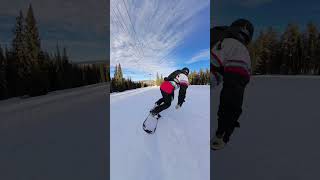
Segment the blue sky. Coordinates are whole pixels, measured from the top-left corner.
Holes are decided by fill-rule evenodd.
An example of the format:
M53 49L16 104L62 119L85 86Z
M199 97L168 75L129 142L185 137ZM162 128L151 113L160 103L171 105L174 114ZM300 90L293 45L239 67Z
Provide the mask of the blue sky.
M225 0L221 1L217 0L211 1L211 7L213 10L211 13L211 21L212 25L222 25L226 24L228 25L234 20L240 17L250 19L255 26L256 30L255 36L260 31L269 26L273 27L279 31L283 31L289 23L295 23L301 26L301 31L305 29L307 23L311 21L317 24L320 24L320 2L317 0L300 1L282 0Z
M111 65L111 76L113 76L115 65L120 63L124 72L125 77L130 77L134 80L154 79L157 72L165 76L175 70L186 66L193 70L205 69L209 67L210 25L210 0L115 0L111 0L111 22L110 27Z
M108 46L109 39L107 30L108 26L107 21L108 16L107 11L108 5L106 1L96 0L67 0L30 0L26 1L16 0L6 0L1 2L0 11L0 43L2 46L6 45L10 47L13 36L12 29L14 28L16 16L19 15L19 11L22 10L25 16L30 2L32 3L33 8L40 32L42 48L50 52L55 51L57 43L62 47L66 47L68 51L70 59L73 61L85 61L108 60L109 55Z

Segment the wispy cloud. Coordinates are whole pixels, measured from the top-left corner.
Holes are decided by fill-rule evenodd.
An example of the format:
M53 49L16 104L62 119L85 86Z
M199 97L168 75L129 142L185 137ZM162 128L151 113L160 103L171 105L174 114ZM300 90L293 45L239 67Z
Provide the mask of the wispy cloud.
M209 6L210 0L133 0L111 0L111 59L111 66L115 66L115 64L121 63L122 67L143 72L156 74L156 72L165 74L170 72L179 66L177 62L181 61L175 55L176 50L183 44L184 40L194 29L197 22L196 16L205 8Z
M185 63L190 64L195 63L201 61L208 61L210 57L209 49L205 49L203 50L202 50L196 54L192 56L192 58L188 61Z

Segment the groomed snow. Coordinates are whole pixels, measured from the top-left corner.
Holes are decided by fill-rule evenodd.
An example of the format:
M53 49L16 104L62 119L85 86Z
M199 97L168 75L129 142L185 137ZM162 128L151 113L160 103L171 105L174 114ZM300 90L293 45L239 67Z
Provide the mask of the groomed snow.
M111 180L174 180L178 179L189 180L201 179L202 180L209 180L210 149L209 148L209 109L210 99L209 101L210 90L209 86L190 86L187 91L186 101L181 108L177 110L173 107L177 104L178 91L175 92L175 99L170 108L161 113L162 117L159 121L156 133L152 135L146 134L142 128L142 124L154 102L159 99L161 95L158 87L144 88L141 89L112 94L110 98L111 106L110 143L110 148Z
M218 180L225 180L254 179L265 180L288 179L292 180L313 179L320 179L319 171L320 153L320 130L320 77L310 76L255 76L247 87L246 92L243 109L243 114L240 119L241 128L236 130L232 138L230 143L224 150L213 152L211 157L213 162L211 167L213 179ZM218 96L220 89L212 90L212 96L215 100L213 108L213 117L215 117L218 107ZM216 127L216 120L213 125Z
M108 141L107 130L109 111L109 97L107 93L109 90L109 85L104 85L100 84L85 87L77 88L55 92L42 96L25 99L14 98L0 102L0 180L7 180L38 179L48 180L67 179L85 180L94 179L104 179L108 178L106 169L108 162L107 156L108 148Z

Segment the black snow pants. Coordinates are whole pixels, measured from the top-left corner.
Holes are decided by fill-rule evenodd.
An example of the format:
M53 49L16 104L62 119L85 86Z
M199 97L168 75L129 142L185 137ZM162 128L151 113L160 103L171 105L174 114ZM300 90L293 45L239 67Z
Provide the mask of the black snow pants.
M237 74L229 73L224 72L223 85L222 90L220 96L220 101L218 113L218 127L216 133L217 137L223 137L224 142L228 142L232 133L233 133L235 127L240 127L238 120L242 112L243 99L245 88L249 81L249 78L245 78L245 77Z
M171 103L174 97L174 93L170 94L168 94L165 92L161 90L162 98L159 99L156 103L158 106L153 109L152 111L157 114L166 109L170 107L171 105Z

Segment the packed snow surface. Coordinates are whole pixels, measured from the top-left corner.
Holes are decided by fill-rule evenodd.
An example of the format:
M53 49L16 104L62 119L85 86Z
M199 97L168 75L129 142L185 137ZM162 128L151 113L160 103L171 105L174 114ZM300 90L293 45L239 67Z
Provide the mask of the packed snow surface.
M145 133L142 128L142 123L155 103L161 96L160 91L158 87L144 88L141 89L112 94L110 98L111 103L110 148L111 180L179 180L194 180L198 179L205 180L209 180L210 158L209 137L210 131L209 124L210 86L190 86L187 91L186 97L186 101L178 111L174 108L177 103L178 90L175 93L175 98L170 107L161 113L162 117L159 121L155 134L150 135Z
M109 98L108 94L109 86L100 84L49 93L48 95L24 99L14 98L8 100L0 101L0 180L22 180L33 179L50 180L67 179L86 180L91 179L100 180L107 179L108 149L108 134Z
M246 89L243 108L243 114L239 120L241 125L240 129L236 129L227 147L220 151L212 152L211 156L212 162L211 166L212 172L212 176L214 180L228 180L251 179L267 180L286 179L294 180L311 179L320 179L319 171L320 153L320 105L320 77L310 76L257 76L252 78ZM212 117L216 119L220 89L219 88L212 91L211 95L214 100ZM213 132L216 127L217 121L213 122Z

